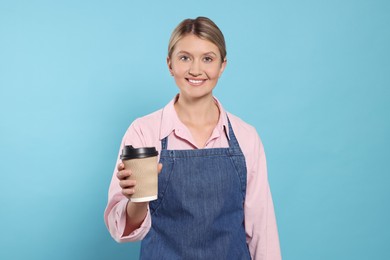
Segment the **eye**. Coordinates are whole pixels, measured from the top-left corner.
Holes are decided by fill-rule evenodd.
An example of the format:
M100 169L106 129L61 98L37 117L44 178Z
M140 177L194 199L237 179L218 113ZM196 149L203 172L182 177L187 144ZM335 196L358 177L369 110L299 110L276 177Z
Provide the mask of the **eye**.
M207 56L203 58L203 61L207 63L211 63L213 60L213 58L208 56Z
M190 60L190 58L188 56L184 55L183 55L179 57L180 61L186 62Z

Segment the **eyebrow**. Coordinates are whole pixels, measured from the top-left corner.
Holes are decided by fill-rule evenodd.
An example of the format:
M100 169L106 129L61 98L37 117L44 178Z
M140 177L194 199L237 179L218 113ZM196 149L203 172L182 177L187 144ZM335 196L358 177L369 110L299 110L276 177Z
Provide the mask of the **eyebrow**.
M219 56L217 54L211 51L212 52L208 52L203 55L212 55L216 57Z
M210 52L209 52L202 54L203 56L206 55L211 55L217 57L218 55L212 51ZM179 55L184 54L191 55L192 55L192 54L186 51L180 51L176 54Z

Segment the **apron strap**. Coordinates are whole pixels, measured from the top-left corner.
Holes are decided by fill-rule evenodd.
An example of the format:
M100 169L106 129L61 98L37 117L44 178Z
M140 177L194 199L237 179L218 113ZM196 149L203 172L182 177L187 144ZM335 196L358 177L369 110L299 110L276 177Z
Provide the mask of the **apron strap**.
M240 148L239 144L235 135L231 124L228 116L226 115L227 116L229 132L229 136L228 141L230 149L231 148Z
M166 150L167 149L167 145L168 141L167 142L168 136L167 136L161 140L161 142L162 150Z

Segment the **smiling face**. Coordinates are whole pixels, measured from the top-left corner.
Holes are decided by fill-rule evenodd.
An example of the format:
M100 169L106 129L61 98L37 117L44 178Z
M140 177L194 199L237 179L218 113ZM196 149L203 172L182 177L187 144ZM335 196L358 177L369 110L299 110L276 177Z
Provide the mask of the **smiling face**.
M171 73L174 77L176 83L180 90L180 97L185 99L192 100L207 97L212 97L212 92L224 70L226 65L226 60L223 61L218 47L210 41L204 40L192 34L188 34L178 41L175 46L171 56L167 58L168 67Z

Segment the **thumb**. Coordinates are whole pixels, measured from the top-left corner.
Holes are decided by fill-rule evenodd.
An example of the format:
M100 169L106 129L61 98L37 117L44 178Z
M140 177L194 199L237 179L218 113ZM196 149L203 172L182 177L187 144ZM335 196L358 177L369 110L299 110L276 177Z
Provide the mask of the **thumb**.
M157 167L158 173L161 173L163 166L160 162Z

